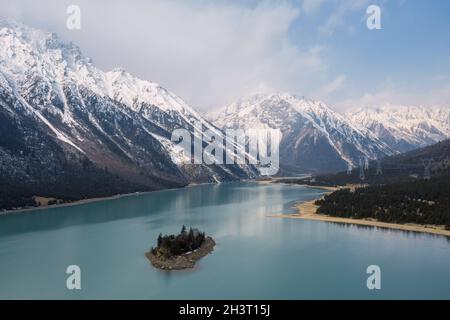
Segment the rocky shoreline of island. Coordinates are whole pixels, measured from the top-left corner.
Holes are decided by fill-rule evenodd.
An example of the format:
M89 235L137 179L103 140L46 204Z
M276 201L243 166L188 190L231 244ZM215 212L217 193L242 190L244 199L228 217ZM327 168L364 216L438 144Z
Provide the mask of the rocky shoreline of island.
M212 252L216 244L213 238L209 236L206 236L204 232L201 232L197 229L191 227L188 231L184 225L178 235L159 235L157 241L157 246L151 248L151 250L145 254L153 266L159 269L166 270L179 270L193 268L198 260Z
M213 251L216 243L212 237L206 237L202 245L197 249L191 252L184 254L168 258L162 258L158 257L150 251L145 254L148 259L154 267L159 269L168 271L172 270L176 270L191 269L195 267L196 262Z

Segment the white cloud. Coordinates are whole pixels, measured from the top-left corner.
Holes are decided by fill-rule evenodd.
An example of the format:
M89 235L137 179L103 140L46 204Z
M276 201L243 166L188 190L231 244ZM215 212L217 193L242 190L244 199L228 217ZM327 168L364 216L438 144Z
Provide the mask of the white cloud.
M302 5L302 7L305 13L309 15L314 14L318 12L320 8L326 0L303 0Z
M257 92L284 91L326 100L333 108L338 103L339 109L348 106L372 105L385 101L395 103L449 103L450 89L447 78L440 76L433 78L433 86L442 88L414 94L400 93L391 84L379 91L371 90L365 79L355 78L351 70L341 69L338 61L334 61L333 44L327 43L327 37L305 44L291 32L299 27L308 28L301 23L296 23L303 11L307 14L319 13L316 17L328 17L319 28L323 35L332 35L339 27L351 34L356 26L346 19L360 12L362 19L371 0L326 0L266 1L182 0L135 0L131 3L126 0L16 0L0 0L0 15L14 17L27 24L55 32L79 45L84 53L92 58L100 68L107 70L117 67L123 67L141 78L157 82L179 95L194 107L204 109L229 103L245 95ZM81 31L71 31L66 28L66 7L71 4L81 5ZM334 9L330 14L327 9ZM319 27L314 21L314 28Z
M228 1L178 0L128 1L122 0L96 1L50 0L37 2L25 0L14 2L0 0L0 15L13 15L26 24L46 28L57 33L79 45L84 53L92 57L95 63L104 69L121 66L142 78L157 82L178 94L195 107L203 108L228 103L246 94L257 91L288 91L308 95L322 80L327 64L323 61L319 47L308 48L299 46L300 39L291 40L289 36L290 27L299 15L299 9L288 2L259 2L254 6ZM81 6L82 27L79 32L65 29L66 7L74 2Z
M318 96L322 98L327 97L331 94L334 93L340 89L341 89L345 82L347 78L347 76L343 74L338 76L333 80L325 85L321 88L320 89L318 93Z
M362 11L361 16L365 16L365 10L361 10L369 5L370 0L337 0L335 8L326 20L324 24L320 26L319 31L320 34L328 36L332 36L337 29L346 26L346 18L349 13L356 11Z
M338 110L351 110L363 107L379 107L387 104L396 105L427 106L450 107L450 83L439 88L431 89L427 92L414 93L397 90L391 85L388 85L384 88L378 91L371 93L366 93L361 96L344 100L336 104Z

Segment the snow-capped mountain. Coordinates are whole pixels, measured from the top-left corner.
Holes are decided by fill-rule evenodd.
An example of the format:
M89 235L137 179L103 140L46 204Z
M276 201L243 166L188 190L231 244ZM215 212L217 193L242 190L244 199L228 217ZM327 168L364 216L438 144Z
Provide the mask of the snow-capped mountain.
M450 138L450 107L426 107L386 105L382 107L372 108L362 108L347 114L347 116L354 124L369 130L381 140L392 147L399 152L403 152L433 144L440 141Z
M283 170L282 174L317 171L322 172L342 170L346 170L349 165L357 166L362 158L375 159L396 153L390 147L365 130L359 129L342 116L330 109L323 103L306 99L306 98L284 93L277 93L273 94L259 94L244 98L229 106L208 114L209 119L220 128L249 129L266 128L280 129L283 135L280 146L280 165Z
M179 147L170 140L174 129L183 128L195 134L194 123L221 135L221 131L208 122L177 96L155 83L138 79L120 68L105 72L95 67L91 60L85 57L77 46L61 41L55 34L31 28L10 20L0 19L0 178L4 184L14 185L18 181L30 188L30 194L36 190L49 193L60 193L89 196L181 186L191 182L206 182L247 178L257 173L253 167L242 165L192 165Z

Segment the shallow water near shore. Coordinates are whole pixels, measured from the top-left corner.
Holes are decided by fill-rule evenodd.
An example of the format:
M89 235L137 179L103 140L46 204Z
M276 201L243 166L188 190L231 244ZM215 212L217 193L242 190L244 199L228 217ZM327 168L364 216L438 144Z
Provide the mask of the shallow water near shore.
M281 219L266 217L273 214L295 213L294 202L318 197L326 191L284 184L231 183L218 185L203 185L78 205L37 211L29 213L0 216L0 299L26 298L57 299L265 299L353 298L368 299L393 298L433 298L450 299L450 241L447 237L410 232L296 219ZM154 244L159 233L178 233L183 224L199 228L214 238L217 244L212 253L199 261L193 270L169 272L155 269L145 257L145 253ZM66 285L66 267L77 264L81 269L81 290L67 290ZM368 265L378 265L381 269L381 290L369 291L366 285Z

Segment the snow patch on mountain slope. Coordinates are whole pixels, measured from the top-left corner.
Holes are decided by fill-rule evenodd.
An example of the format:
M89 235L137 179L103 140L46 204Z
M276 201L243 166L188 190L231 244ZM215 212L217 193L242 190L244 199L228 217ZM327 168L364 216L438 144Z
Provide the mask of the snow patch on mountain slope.
M23 99L21 99L21 102L43 122L56 136L57 139L61 141L70 145L82 153L84 153L84 151L70 140L67 136L55 128L40 112L34 109Z

